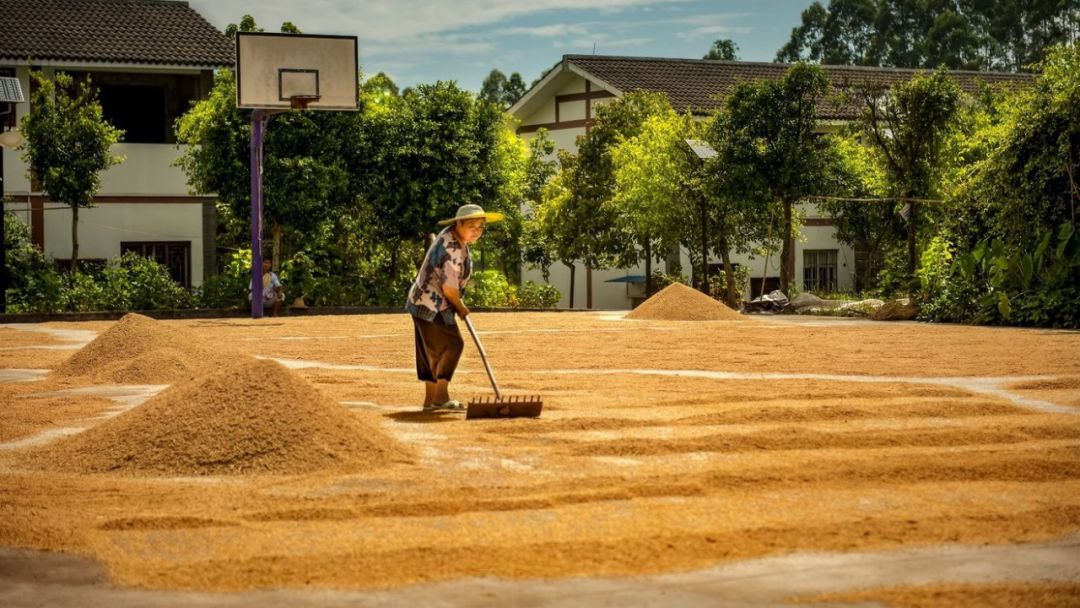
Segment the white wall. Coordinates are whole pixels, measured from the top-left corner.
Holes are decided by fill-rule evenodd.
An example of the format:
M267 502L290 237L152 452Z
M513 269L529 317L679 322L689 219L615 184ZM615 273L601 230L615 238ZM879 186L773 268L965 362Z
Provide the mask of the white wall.
M191 277L193 286L201 284L203 279L202 203L149 203L125 202L121 203L104 203L91 208L84 208L79 210L79 259L107 259L120 256L120 242L133 241L190 241L191 259ZM44 212L44 252L53 258L66 259L71 258L71 210L66 206L48 203ZM15 202L8 205L25 221L29 221L28 204Z
M184 196L189 193L185 175L181 169L172 164L183 154L183 149L171 144L141 144L121 143L112 147L113 155L121 155L126 158L121 164L114 166L102 173L100 194L146 194Z

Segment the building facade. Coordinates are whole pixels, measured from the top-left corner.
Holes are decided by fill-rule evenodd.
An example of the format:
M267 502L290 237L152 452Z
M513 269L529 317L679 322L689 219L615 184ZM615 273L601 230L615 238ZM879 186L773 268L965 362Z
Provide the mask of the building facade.
M509 109L520 122L517 134L528 142L541 128L546 130L558 149L577 152L577 138L586 134L595 117L597 108L635 90L665 92L674 109L705 119L723 103L723 99L737 84L762 79L781 79L790 66L785 64L723 61L582 55L566 55L550 72ZM795 279L800 289L830 292L852 290L855 286L857 252L836 240L833 221L813 204L799 205L802 226L795 241ZM574 273L574 308L629 309L643 298L644 263L637 268L601 271L578 267ZM889 85L911 78L917 70L821 65L834 88L869 83ZM732 262L749 269L750 283L747 293L757 296L763 285L767 292L779 285L780 263L778 253L769 259L733 254ZM859 108L824 99L817 109L822 131L834 130L859 116ZM984 83L1028 81L1030 75L978 72L952 72L962 89L974 92ZM549 282L564 294L559 307L569 307L570 269L558 262L550 266ZM543 281L541 270L524 268L522 280ZM687 251L680 251L681 272L689 276L691 272ZM718 265L720 260L712 259L710 265Z
M80 260L109 260L130 250L162 262L178 282L188 287L199 285L215 264L215 197L211 194L189 192L184 173L175 163L183 151L175 145L174 123L195 102L206 97L213 86L213 71L233 64L233 43L184 2L153 0L0 0L0 75L19 78L26 97L5 120L15 129L30 112L34 85L29 73L36 70L49 79L62 70L78 79L88 79L97 90L106 120L126 132L112 153L124 157L124 162L103 172L100 189L91 208L79 210ZM3 154L4 190L8 200L6 207L30 226L33 242L59 262L71 258L71 209L63 202L51 201L32 180L19 151Z

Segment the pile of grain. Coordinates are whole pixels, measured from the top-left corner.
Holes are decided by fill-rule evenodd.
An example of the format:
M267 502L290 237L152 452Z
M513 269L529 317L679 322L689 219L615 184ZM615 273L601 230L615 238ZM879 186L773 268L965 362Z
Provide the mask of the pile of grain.
M213 475L254 473L293 474L329 469L364 470L410 459L407 452L384 434L362 413L353 413L326 398L299 376L275 362L242 357L215 373L169 389L136 408L87 431L31 452L27 460L32 467L75 472L121 472L137 474Z
M680 283L674 283L651 297L628 314L626 318L646 320L676 320L695 321L718 320L743 320L742 315L724 304L700 292Z
M187 380L218 368L234 356L218 347L210 345L188 330L133 313L129 313L58 367L51 377L61 380L84 380L94 383L147 384L164 384Z

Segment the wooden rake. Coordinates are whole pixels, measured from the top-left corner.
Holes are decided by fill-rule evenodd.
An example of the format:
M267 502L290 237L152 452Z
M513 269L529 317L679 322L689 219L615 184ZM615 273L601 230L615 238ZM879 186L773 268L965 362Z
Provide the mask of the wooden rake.
M479 398L468 401L466 419L493 418L539 417L542 409L542 401L539 395L528 397L503 397L499 388L483 347L469 317L463 319L478 350L495 394L494 398Z

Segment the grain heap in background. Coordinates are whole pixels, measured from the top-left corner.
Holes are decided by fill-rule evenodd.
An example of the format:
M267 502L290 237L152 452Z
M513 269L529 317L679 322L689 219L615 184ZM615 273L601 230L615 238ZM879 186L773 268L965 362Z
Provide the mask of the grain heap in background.
M741 314L718 301L681 283L673 283L651 297L628 314L625 318L643 320L669 320L692 321L725 320L744 320Z
M187 380L216 369L235 356L217 346L213 346L187 329L158 321L139 314L129 313L58 367L51 376L55 380L75 382L134 384L165 384Z
M31 452L28 457L31 467L72 472L111 472L172 475L297 474L329 469L364 470L410 460L408 452L379 429L369 414L352 412L333 402L293 372L275 362L242 356L213 374L171 388L138 407L85 432Z

